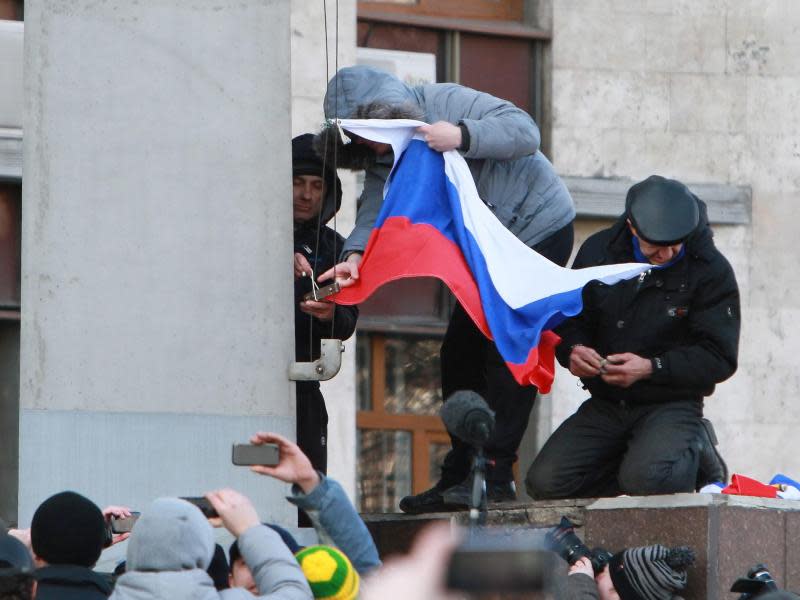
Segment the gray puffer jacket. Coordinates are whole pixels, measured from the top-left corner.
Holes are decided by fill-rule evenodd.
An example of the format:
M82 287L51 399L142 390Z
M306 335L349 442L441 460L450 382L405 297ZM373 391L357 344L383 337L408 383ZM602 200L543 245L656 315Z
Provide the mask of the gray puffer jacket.
M341 68L328 85L324 106L326 118L417 118L430 123L441 121L464 125L469 133L469 148L462 153L469 166L481 198L507 228L528 246L533 246L575 219L575 210L571 196L550 162L539 150L540 138L538 127L529 115L509 102L456 84L433 84L411 87L386 72L367 66ZM358 203L356 226L344 246L343 255L364 249L381 206L384 185L392 164L392 156L364 163L364 146L351 144L339 147L337 158L340 167L366 169L364 189Z
M212 528L198 509L185 501L173 498L162 498L154 502L142 515L134 527L127 549L127 572L118 579L111 600L229 600L263 598L278 600L312 600L313 596L307 581L295 558L276 532L264 526L254 526L238 537L238 544L245 561L252 571L254 580L262 595L255 596L243 588L234 588L218 592L206 571L213 555L214 543Z

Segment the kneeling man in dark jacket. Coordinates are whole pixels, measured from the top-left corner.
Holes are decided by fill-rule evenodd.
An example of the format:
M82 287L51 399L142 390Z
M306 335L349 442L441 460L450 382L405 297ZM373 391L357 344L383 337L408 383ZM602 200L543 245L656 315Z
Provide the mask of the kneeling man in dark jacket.
M703 398L711 394L716 384L730 377L737 367L740 314L738 286L731 265L715 247L703 203L678 181L652 176L628 190L625 214L610 228L591 236L580 248L572 268L636 261L651 263L654 267L637 278L610 286L594 281L583 290L583 312L556 329L562 340L556 354L560 363L581 379L591 397L553 433L529 469L526 481L528 492L536 499L605 496L624 494L639 495L690 492L707 483L727 478L726 467L714 448L716 442L711 424L703 418Z

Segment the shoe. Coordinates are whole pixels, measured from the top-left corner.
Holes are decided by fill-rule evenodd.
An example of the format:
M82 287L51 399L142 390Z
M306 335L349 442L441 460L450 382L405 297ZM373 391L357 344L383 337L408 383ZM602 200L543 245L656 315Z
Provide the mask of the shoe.
M729 474L727 465L716 447L718 444L718 440L711 422L705 418L701 418L702 429L702 433L698 472L696 484L696 489L700 489L708 484L718 482L727 483Z
M517 500L515 484L513 481L504 482L486 481L487 493L487 499L489 503L506 502ZM462 507L469 507L471 502L472 488L472 478L468 477L465 481L444 491L442 494L444 499L448 504L455 505Z
M419 494L407 496L400 500L399 507L404 513L412 515L430 513L463 510L463 506L449 504L444 500L442 492L449 487L439 482L433 487Z

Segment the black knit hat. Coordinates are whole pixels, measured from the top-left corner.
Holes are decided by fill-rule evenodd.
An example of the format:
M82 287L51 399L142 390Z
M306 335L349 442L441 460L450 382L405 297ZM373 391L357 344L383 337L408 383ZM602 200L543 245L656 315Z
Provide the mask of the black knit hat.
M69 491L65 491L50 497L39 506L34 514L31 526L31 540L34 553L49 564L71 564L89 567L94 566L101 554L106 538L106 525L101 510L93 503L82 495Z
M685 588L687 581L686 568L692 565L695 559L694 551L688 547L667 548L661 545L630 548L613 556L609 563L609 571L614 587L622 600L670 600L675 593Z
M315 137L312 133L306 133L292 139L292 162L293 176L306 175L315 175L323 178L325 183L325 194L332 199L326 201L331 206L323 206L322 222L327 222L340 207L342 195L341 182L334 167L334 162L332 153L324 162L313 145Z
M646 242L657 245L673 245L681 242L697 228L700 218L700 211L697 199L682 182L654 175L630 187L626 199L626 213L639 236Z
M315 175L320 177L324 177L324 170L328 171L328 165L323 165L322 159L319 157L313 147L314 134L306 133L292 139L292 165L293 175Z

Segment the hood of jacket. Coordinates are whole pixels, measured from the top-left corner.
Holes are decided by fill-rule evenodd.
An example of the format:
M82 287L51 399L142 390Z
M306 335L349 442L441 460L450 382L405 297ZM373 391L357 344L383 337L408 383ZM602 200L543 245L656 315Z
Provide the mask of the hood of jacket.
M415 90L394 76L377 68L366 66L354 66L340 69L328 84L324 102L325 119L343 118L362 119L406 119L425 120L425 115ZM378 158L373 150L364 145L356 143L343 143L337 127L327 124L315 140L315 148L320 156L327 156L329 160L333 159L338 167L354 170L363 170L372 166Z
M382 70L368 66L343 67L329 82L324 100L324 111L326 119L343 118L366 118L358 116L359 107L374 103L395 107L406 105L419 109L417 97L412 88L401 81L396 77Z
M214 587L213 582L206 572L199 569L193 569L184 571L142 572L127 572L117 580L111 600L219 600L220 595Z
M176 498L161 498L153 502L142 514L134 526L127 548L127 571L179 571L197 569L204 571L209 567L214 551L215 544L211 526L198 508L187 502Z

